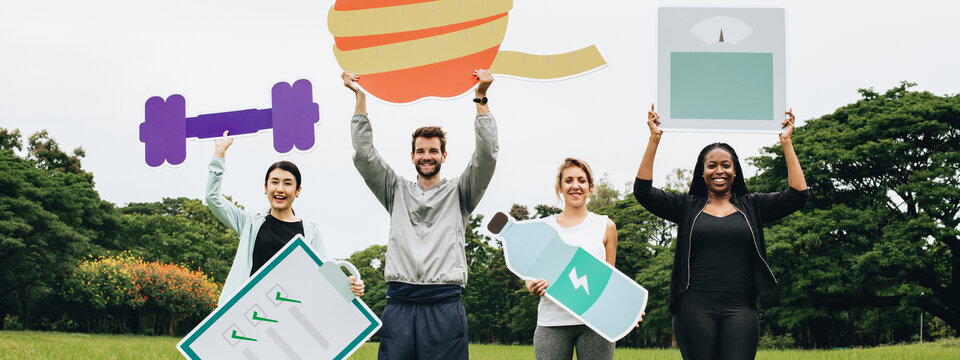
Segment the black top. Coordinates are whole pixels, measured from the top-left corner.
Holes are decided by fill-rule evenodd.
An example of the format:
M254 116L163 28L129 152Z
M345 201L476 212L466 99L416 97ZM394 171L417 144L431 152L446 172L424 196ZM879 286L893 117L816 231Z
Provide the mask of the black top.
M690 289L709 291L741 293L753 293L754 262L758 257L754 247L751 233L744 217L738 212L718 218L703 211L695 222L692 231L692 244Z
M250 275L252 275L280 250L288 242L298 234L304 234L303 221L290 222L286 222L279 220L268 214L265 218L265 220L258 231L253 250L253 259Z
M434 303L450 299L457 299L462 293L462 286L454 284L422 285L411 284L399 282L388 282L387 286L386 296L390 299L396 300L407 303L422 304Z
M685 291L689 282L689 266L693 221L706 205L707 201L706 197L664 191L652 186L652 180L637 178L634 187L634 197L649 212L661 218L678 224L673 266L671 276L669 304L671 312L675 310L675 300ZM754 287L756 296L772 289L776 286L776 280L767 263L766 245L762 226L782 218L802 208L809 196L809 190L799 190L789 187L781 192L765 193L732 194L730 201L746 218L753 233L753 240L761 258L755 264Z

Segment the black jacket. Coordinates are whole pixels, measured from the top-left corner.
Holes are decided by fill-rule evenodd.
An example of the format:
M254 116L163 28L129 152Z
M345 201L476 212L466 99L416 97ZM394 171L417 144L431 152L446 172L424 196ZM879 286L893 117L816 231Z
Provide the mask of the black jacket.
M673 313L676 299L689 288L690 272L691 237L693 223L706 205L708 199L704 196L699 197L681 193L666 192L652 186L652 180L638 179L634 183L634 195L638 202L649 212L661 218L678 224L677 238L670 287L670 309ZM800 191L789 187L785 190L773 193L754 193L732 196L730 201L745 217L752 232L758 255L762 261L755 262L754 281L758 296L773 289L777 282L769 266L762 225L782 218L802 208L809 196L809 190Z

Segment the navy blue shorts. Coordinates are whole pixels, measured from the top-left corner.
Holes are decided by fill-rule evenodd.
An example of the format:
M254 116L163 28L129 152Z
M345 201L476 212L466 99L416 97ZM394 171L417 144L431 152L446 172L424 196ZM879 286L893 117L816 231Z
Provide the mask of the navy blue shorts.
M389 299L381 317L382 325L380 332L381 340L378 353L378 359L395 360L415 359L419 360L436 359L468 359L467 321L464 308L458 297L434 303L422 304L407 303Z

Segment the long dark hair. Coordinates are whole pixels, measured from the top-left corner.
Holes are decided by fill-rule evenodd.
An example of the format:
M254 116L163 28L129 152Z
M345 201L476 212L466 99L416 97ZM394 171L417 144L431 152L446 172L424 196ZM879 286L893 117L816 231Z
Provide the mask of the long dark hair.
M278 168L289 172L293 174L295 178L296 189L300 189L301 179L301 174L298 168L294 163L287 161L280 161L272 164L267 170L264 181L265 185L269 179L269 174L274 170Z
M732 147L725 143L716 142L708 145L701 150L694 168L689 191L689 194L695 196L707 196L707 189L703 177L705 158L708 153L715 149L721 149L731 154L735 170L734 182L731 191L732 195L744 195L748 193L745 183L742 168L740 164L738 156Z

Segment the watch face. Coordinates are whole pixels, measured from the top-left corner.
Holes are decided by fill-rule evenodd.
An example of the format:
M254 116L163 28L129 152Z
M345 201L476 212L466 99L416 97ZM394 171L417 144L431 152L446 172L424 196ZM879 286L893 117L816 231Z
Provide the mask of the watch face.
M483 97L481 98L477 98L473 99L473 101L484 105L488 103L488 101L487 97Z

